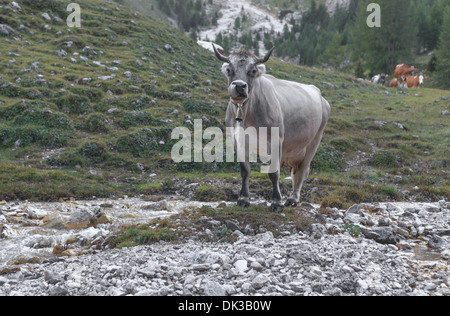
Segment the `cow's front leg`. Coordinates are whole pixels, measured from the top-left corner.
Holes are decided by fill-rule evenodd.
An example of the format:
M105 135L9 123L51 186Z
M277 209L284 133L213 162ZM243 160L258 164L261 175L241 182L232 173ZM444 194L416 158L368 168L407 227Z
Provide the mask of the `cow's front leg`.
M280 213L284 211L284 206L282 202L282 196L279 183L280 177L280 171L278 170L277 172L273 173L269 173L269 177L273 185L273 195L271 209L272 212Z
M249 207L250 205L250 201L249 182L251 170L251 167L249 162L243 162L245 163L240 163L241 171L242 183L242 187L239 200L238 201L237 205L240 207Z

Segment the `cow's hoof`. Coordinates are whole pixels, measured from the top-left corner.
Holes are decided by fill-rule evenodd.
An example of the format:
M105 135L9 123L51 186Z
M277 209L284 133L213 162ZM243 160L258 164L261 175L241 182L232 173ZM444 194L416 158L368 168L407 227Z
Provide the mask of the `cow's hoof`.
M273 204L272 202L271 208L271 212L276 213L282 213L284 210L284 205L280 203L276 202L274 202Z
M286 207L296 207L298 206L298 202L294 199L290 198L290 200L289 198L285 204Z
M240 207L248 208L250 205L250 203L249 198L240 198L237 203L237 206Z

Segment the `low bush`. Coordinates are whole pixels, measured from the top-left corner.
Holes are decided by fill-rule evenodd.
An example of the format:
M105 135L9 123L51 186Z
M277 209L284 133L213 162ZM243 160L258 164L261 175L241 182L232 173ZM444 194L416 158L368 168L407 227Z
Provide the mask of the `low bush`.
M85 114L91 111L90 101L87 97L83 96L75 95L71 94L60 98L56 101L56 103L61 111L63 111L72 115L78 115Z
M83 157L87 158L89 162L94 163L100 163L104 162L108 159L109 155L105 144L101 142L96 141L92 141L90 142L84 143L79 150L79 152Z
M369 165L376 167L385 168L399 168L402 166L402 162L401 158L397 156L395 152L391 150L383 150L375 152L375 153L372 158L368 161Z
M321 172L338 171L342 170L345 165L345 162L342 154L332 146L323 144L318 150L314 159L312 163L312 170L315 172Z
M58 129L49 129L41 127L31 126L21 126L19 127L6 127L0 128L0 146L10 147L14 146L19 147L24 147L33 144L37 145L43 148L59 148L67 146L68 141L70 137L70 132Z

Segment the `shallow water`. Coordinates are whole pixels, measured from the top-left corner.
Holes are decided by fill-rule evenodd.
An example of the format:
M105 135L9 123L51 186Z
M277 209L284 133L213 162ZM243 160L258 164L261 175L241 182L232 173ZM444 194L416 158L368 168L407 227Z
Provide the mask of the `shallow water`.
M9 262L23 256L30 258L36 257L42 259L55 257L52 252L56 245L64 245L68 239L74 236L90 236L100 230L106 234L114 231L123 226L145 224L157 218L165 218L183 211L187 211L205 206L217 207L219 203L186 202L180 200L156 202L150 202L135 198L125 198L127 199L86 201L78 201L63 203L33 203L25 202L5 204L0 207L5 216L19 223L7 223L11 234L7 239L0 239L0 267L5 265ZM42 219L29 219L30 210L34 212L39 212L47 216L58 215L64 220L77 210L84 209L92 209L99 206L112 222L112 224L99 225L98 229L89 228L84 230L48 229L41 226L43 223Z
M423 247L417 247L413 248L414 256L413 258L419 261L438 261L442 260L442 258L441 253L435 250L429 248L425 246L421 246Z

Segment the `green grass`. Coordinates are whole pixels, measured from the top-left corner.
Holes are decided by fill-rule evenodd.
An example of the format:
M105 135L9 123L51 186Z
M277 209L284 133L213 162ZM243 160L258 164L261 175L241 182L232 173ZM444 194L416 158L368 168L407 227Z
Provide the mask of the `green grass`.
M176 234L172 231L166 228L160 229L153 229L146 227L142 226L137 228L130 228L114 242L118 244L115 246L119 248L132 247L148 244L161 241L173 241L177 240Z
M320 222L320 217L316 217L312 216L302 208L288 209L284 214L272 213L265 207L257 206L253 206L249 208L228 207L223 204L216 208L204 207L177 214L163 220L155 220L148 224L125 228L119 236L111 241L111 246L119 248L150 244L161 241L168 241L175 242L193 238L199 238L204 241L209 242L232 242L237 240L237 236L233 233L237 230L243 231L249 234L254 234L268 231L272 232L275 236L283 234L287 232L294 233L307 230L312 224Z
M14 28L16 40L11 36L1 37L0 88L0 200L9 199L57 200L63 197L85 198L143 194L154 195L173 194L178 183L199 183L194 198L205 201L235 201L240 189L239 165L226 163L173 163L170 156L172 146L171 131L178 126L193 127L185 121L205 118L204 127L215 126L223 129L227 101L226 80L220 72L221 63L210 53L164 22L147 17L119 4L95 0L82 1L82 28L69 30L64 23L44 21L40 14L47 12L65 19L67 2L62 0L20 2L24 12L14 12L6 8L10 1L0 0L0 20ZM318 86L332 106L332 115L303 194L303 200L328 206L345 207L356 202L390 201L407 199L434 200L450 197L448 169L450 140L448 118L440 115L443 110L450 110L450 100L434 102L440 98L450 95L450 91L434 89L409 89L406 94L399 91L360 82L350 75L288 64L274 58L267 63L267 72L279 78ZM258 173L255 165L250 188L257 196L271 199L271 185L266 176ZM282 169L282 186L284 196L290 191L289 170ZM164 49L165 44L173 45L175 53L171 54ZM38 72L28 71L34 62L38 62ZM57 51L63 49L68 53L67 57L59 57ZM111 74L116 75L111 81L98 79ZM324 82L335 84L339 89L330 89ZM107 67L96 66L92 61L98 61ZM384 126L376 125L375 121L387 122ZM150 173L158 174L149 183ZM45 31L45 24L49 24L53 30ZM83 50L87 45L96 52ZM400 130L394 123L404 125ZM113 66L119 70L107 70Z

